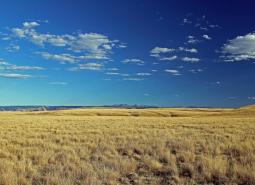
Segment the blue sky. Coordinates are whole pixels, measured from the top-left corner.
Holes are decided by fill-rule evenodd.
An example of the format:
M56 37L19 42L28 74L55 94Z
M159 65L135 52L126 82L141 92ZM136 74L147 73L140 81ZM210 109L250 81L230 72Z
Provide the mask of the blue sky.
M39 0L35 1L1 0L0 13L0 74L0 105L87 105L136 104L166 106L194 106L235 107L255 103L255 26L254 14L255 3L251 0L241 1L231 1L167 0L133 0L127 1L111 0L107 1L91 0L79 0L73 1L61 0Z

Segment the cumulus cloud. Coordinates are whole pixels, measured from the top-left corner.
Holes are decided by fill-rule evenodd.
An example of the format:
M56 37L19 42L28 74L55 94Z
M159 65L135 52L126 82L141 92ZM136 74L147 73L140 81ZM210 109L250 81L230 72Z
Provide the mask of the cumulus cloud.
M192 53L198 53L197 49L193 48L188 49L190 48L179 47L180 52L181 51L184 51Z
M164 61L173 61L178 59L179 57L176 55L170 55L169 57L169 53L180 54L184 52L192 53L193 54L197 54L198 52L199 51L195 48L177 47L179 48L168 48L156 47L150 51L150 56L155 57L159 60ZM195 62L200 59L194 58L185 57L181 59L184 61ZM189 36L192 38L193 40L193 36Z
M52 46L65 48L66 50L78 53L82 53L84 59L97 59L95 60L109 59L109 56L112 52L113 48L125 48L126 46L125 44L121 43L117 40L112 40L108 38L108 36L102 34L96 33L89 33L67 34L59 35L47 33L41 33L36 30L36 27L40 25L39 23L35 22L24 22L23 27L17 28L12 28L11 30L14 37L21 39L25 39L30 41L35 44L40 46L44 46L47 44Z
M226 61L232 62L236 61L249 60L254 60L255 58L255 33L249 33L249 34L242 36L237 36L237 37L233 39L228 41L227 43L222 46L222 54L224 55L220 56Z
M156 46L158 47L154 47L150 52L150 56L158 58L160 60L169 60L169 61L173 60L177 58L176 56L168 57L164 56L167 54L175 51L176 50L172 48L160 47Z
M30 28L35 27L41 25L39 23L35 22L24 22L23 25L25 28Z
M86 33L84 34L79 34L74 38L73 38L71 42L68 42L70 49L76 52L83 52L93 59L108 59L108 55L110 51L111 51L115 44L114 43L118 41L112 41L106 36L101 34L95 33Z
M50 37L48 38L48 42L54 46L63 47L67 45L68 43L68 42L64 37L60 36L56 36L54 37Z
M202 37L207 40L211 40L212 39L209 35L205 34L202 36Z
M126 59L121 62L124 64L132 64L143 65L144 63L144 61L140 59L132 58L134 59Z
M75 63L77 61L77 57L74 56L70 54L65 53L63 54L51 54L47 52L37 52L37 54L41 55L44 59L49 60L54 60L59 61L59 62L64 64L65 63Z
M153 55L163 53L167 53L175 51L175 49L171 48L156 47L154 48L149 52Z
M185 57L184 58L183 56L182 61L194 63L198 62L201 60L199 58Z
M187 39L187 43L190 44L196 44L200 42L200 40L199 40L194 37L195 36L189 35Z
M25 30L18 28L14 28L13 27L12 32L14 35L15 36L20 38L24 38L26 33L25 34Z

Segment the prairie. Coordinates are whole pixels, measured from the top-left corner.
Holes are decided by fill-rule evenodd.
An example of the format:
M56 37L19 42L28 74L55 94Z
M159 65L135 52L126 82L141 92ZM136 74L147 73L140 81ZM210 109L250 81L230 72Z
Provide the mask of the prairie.
M255 106L250 106L237 109L190 109L180 108L172 109L168 108L156 109L106 109L100 108L34 112L0 112L0 185L65 185L136 184L211 184L251 185L255 184Z

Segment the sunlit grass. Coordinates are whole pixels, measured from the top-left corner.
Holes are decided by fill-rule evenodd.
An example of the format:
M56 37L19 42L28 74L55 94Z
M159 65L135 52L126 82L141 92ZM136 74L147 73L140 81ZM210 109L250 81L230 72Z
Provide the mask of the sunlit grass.
M0 185L51 184L67 185L74 184L186 184L255 184L255 112L250 109L241 110L203 109L199 110L185 109L151 109L145 110L123 109L93 109L89 110L71 110L34 113L14 113L10 112L0 113Z

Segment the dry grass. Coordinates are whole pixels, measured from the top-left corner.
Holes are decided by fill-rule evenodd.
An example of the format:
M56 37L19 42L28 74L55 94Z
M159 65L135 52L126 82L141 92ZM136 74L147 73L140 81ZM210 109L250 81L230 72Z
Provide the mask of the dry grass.
M255 185L255 108L247 108L234 110L230 109L157 109L136 110L132 109L105 109L71 110L32 113L26 112L8 112L0 113L0 185L24 185L28 184L39 185L44 184L61 185L82 184L86 185L111 184L232 184Z

